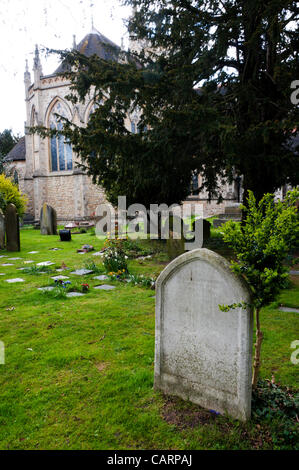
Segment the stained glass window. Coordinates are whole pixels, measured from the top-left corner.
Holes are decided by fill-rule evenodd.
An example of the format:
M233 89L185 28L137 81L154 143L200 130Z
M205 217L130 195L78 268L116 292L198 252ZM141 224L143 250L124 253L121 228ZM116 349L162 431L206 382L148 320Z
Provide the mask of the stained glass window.
M70 170L73 168L72 157L72 149L70 144L65 139L63 135L51 137L50 143L51 163L51 171L61 171ZM59 118L56 114L63 117L67 117L67 113L63 105L60 101L57 101L53 107L51 111L50 118L50 128L60 130L63 128L63 123L59 122Z

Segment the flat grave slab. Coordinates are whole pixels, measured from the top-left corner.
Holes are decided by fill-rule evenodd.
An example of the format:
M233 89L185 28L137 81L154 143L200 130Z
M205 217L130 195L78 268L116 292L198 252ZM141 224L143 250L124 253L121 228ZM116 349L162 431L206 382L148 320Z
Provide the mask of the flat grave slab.
M68 276L64 276L61 275L57 276L51 277L51 279L56 280L60 280L69 279L69 278Z
M43 262L37 263L37 266L48 266L56 264L50 261L45 261Z
M111 285L107 285L103 284L105 285L95 286L94 289L103 290L112 290L116 288L116 287Z
M34 262L33 260L27 260L23 262L25 263L23 264L30 264Z
M290 270L290 274L293 275L299 275L299 270Z
M96 252L91 255L93 256L103 256L104 253L102 252Z
M8 258L9 261L18 260L23 259L20 257L11 257L13 258Z
M10 283L14 283L25 282L24 279L20 278L16 278L12 279L6 279L6 282Z
M7 258L7 256L3 255L1 255L0 258Z
M32 252L28 252L28 254L36 254L40 252L37 251L30 251Z
M48 287L43 287L37 289L40 291L51 291L55 288L52 286L46 286Z
M0 273L0 276L7 275L4 273Z
M107 280L110 278L106 275L101 275L93 277L93 279L103 281L103 280Z
M10 263L4 263L6 264L2 264L2 266L14 266L14 264Z
M84 294L83 293L75 292L70 292L66 294L66 297L75 297L84 296Z
M91 270L86 269L82 268L84 269L78 269L70 273L73 274L77 275L82 276L93 273L93 271Z
M284 307L279 307L279 310L285 312L292 312L299 313L299 309L298 308Z

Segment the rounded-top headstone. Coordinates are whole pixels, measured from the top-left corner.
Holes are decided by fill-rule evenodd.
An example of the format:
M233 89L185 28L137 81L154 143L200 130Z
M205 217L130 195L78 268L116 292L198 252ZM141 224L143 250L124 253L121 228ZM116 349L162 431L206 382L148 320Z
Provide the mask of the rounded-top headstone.
M156 325L155 358L155 387L167 393L179 396L202 406L242 420L249 419L251 410L251 365L253 320L250 306L250 292L245 281L233 273L228 262L222 257L208 249L197 249L180 256L170 263L159 276L156 285ZM246 308L237 308L224 312L220 310L219 305L228 305L245 302Z

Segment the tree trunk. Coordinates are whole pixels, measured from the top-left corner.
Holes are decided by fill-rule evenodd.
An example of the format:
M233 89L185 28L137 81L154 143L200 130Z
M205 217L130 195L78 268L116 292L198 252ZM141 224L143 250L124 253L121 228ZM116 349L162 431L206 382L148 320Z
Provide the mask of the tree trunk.
M260 309L256 308L256 334L255 353L254 360L253 369L252 388L256 388L258 380L259 374L260 365L261 347L263 338L263 334L260 329L260 317L259 319Z

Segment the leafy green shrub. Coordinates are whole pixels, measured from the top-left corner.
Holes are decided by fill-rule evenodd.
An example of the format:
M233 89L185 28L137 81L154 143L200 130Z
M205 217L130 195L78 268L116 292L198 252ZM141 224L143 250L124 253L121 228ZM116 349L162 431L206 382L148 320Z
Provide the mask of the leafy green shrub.
M19 216L23 216L24 214L27 202L27 196L21 194L16 184L14 184L12 180L1 173L0 178L0 207L3 212L4 213L8 204L11 203L15 205L17 212Z
M258 376L260 365L260 354L263 335L260 329L260 309L275 300L280 290L287 287L288 281L289 268L286 264L291 248L296 244L299 233L299 223L297 211L295 204L299 197L299 190L293 190L287 194L285 200L276 202L273 194L266 194L257 205L253 192L249 191L248 207L242 207L245 213L244 223L241 224L231 221L222 226L223 238L235 252L237 261L232 262L231 266L233 271L243 276L251 289L253 306L255 310L256 326L256 337L253 382L253 387L257 385Z

